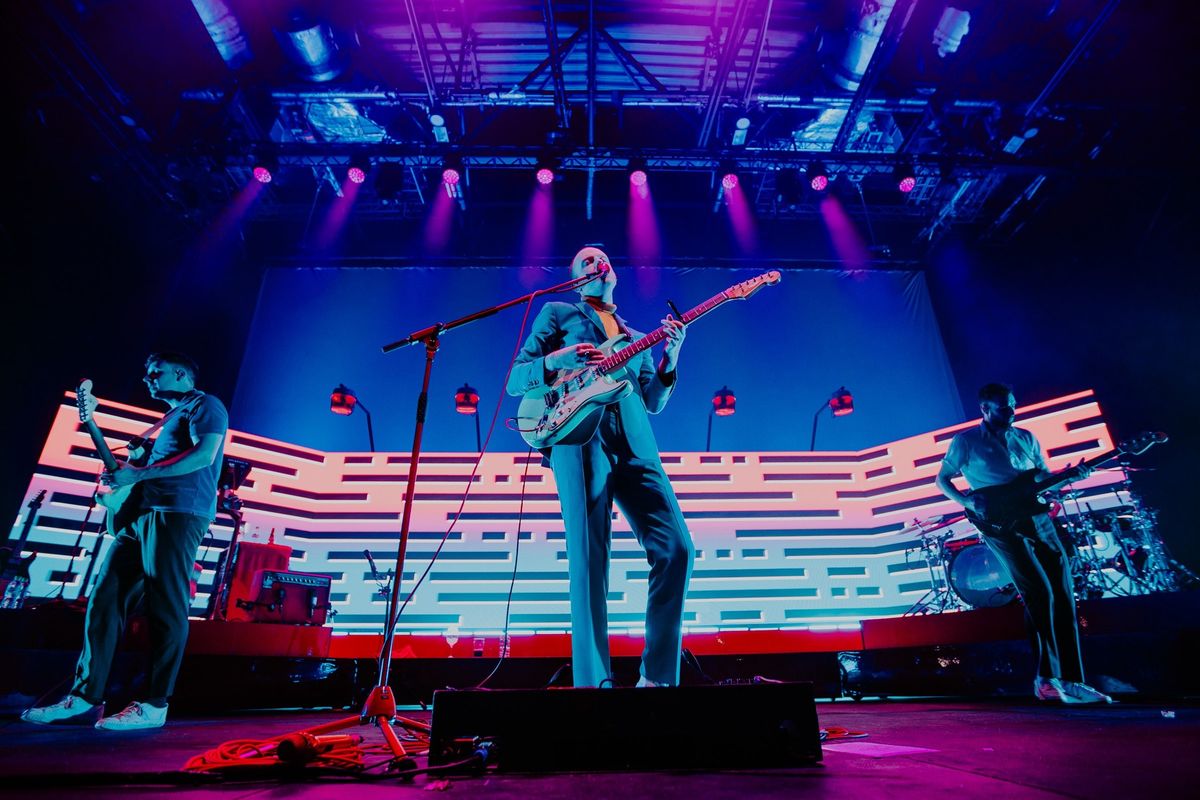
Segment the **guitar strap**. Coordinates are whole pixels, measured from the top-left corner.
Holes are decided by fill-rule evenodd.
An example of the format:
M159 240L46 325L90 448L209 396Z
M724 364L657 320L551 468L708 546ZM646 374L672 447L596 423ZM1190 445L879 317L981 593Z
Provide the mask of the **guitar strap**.
M197 390L196 395L188 400L187 402L169 410L156 422L140 434L135 437L134 441L140 441L144 443L148 443L151 437L156 433L169 421L177 414L181 414L194 409L205 395L205 393Z

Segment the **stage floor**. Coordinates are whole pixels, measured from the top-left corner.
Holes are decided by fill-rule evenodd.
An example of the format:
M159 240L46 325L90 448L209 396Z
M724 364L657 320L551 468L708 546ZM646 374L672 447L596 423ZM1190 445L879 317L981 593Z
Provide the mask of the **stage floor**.
M825 742L823 765L805 768L696 772L589 773L520 775L489 773L476 777L416 777L410 784L390 780L362 783L336 779L308 782L247 782L199 788L174 787L166 781L148 786L144 776L178 769L190 757L233 738L268 738L341 716L338 712L246 714L224 717L178 717L162 730L110 735L87 728L46 728L6 719L0 732L0 795L40 797L158 797L167 795L278 798L384 797L398 793L448 789L458 796L499 798L604 797L714 798L735 797L849 797L928 798L953 796L1023 798L1176 797L1194 787L1200 771L1193 754L1200 751L1200 705L1194 703L1124 704L1102 707L1041 706L1032 701L842 701L817 703L820 726L866 732L867 738ZM125 785L86 786L87 773L131 774ZM713 718L712 736L738 736ZM414 719L428 719L427 712L401 712Z

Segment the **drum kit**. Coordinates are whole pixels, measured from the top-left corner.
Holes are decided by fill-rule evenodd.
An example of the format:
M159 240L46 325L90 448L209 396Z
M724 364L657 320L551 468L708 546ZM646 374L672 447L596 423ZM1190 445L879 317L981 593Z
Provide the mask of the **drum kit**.
M1114 488L1117 505L1100 509L1093 508L1078 491L1051 492L1049 512L1071 566L1076 600L1136 595L1190 588L1200 585L1200 577L1170 556L1157 529L1157 510L1145 506L1130 484L1130 467L1121 466L1125 479ZM1019 599L1019 595L1004 565L965 519L965 513L959 512L915 520L901 534L916 534L917 540L908 553L918 553L928 569L931 588L906 612L906 616L1005 606Z

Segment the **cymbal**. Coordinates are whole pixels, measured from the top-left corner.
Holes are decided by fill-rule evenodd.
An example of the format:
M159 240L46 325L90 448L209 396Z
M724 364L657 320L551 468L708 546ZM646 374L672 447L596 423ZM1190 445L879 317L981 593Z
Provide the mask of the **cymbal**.
M965 512L959 511L930 517L923 520L914 520L913 524L907 530L914 528L922 535L927 535L933 532L949 526L965 518Z

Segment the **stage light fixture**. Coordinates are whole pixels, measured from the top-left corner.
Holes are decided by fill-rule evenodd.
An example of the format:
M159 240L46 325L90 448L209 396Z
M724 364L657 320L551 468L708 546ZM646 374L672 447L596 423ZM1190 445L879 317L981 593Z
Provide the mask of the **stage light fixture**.
M478 412L479 396L476 390L465 382L456 392L454 397L456 413L474 416L477 442L477 451L482 452L480 421Z
M713 411L717 416L729 416L734 414L736 410L736 397L733 391L724 385L720 390L715 393L712 399Z
M830 408L833 416L844 416L854 412L853 396L845 387L841 387L835 391L828 402Z
M712 421L714 416L729 416L734 414L736 409L736 398L734 394L727 386L724 386L714 394L707 425L706 442L705 452L711 450Z
M352 183L361 184L365 181L367 172L370 167L369 160L360 155L351 157L346 175L348 180Z
M782 208L793 210L800 205L803 193L803 182L799 171L791 168L783 168L776 173L776 203Z
M818 161L810 167L807 172L807 176L811 189L817 192L824 192L828 188L829 180L829 173L825 166Z
M253 165L252 174L255 180L263 184L271 183L279 169L278 157L273 152L261 153L254 154L252 163Z
M634 186L640 188L646 186L648 181L647 164L646 159L641 157L635 157L630 159L627 166L627 170L630 183Z
M444 144L449 142L449 137L444 114L436 110L430 112L428 116L432 133L436 142Z
M354 391L343 384L339 384L330 394L330 410L335 414L343 416L350 416L356 408L361 409L366 417L370 450L375 451L372 420L369 410L361 402Z
M735 121L735 128L731 140L731 145L736 147L745 145L751 123L750 117L743 116Z
M854 410L853 396L843 385L833 392L827 400L823 402L814 415L810 445L810 451L815 449L815 444L819 419L823 413L828 409L834 417L841 417L851 414Z
M550 167L542 167L537 170L535 178L540 185L550 185L555 179L555 173Z
M465 382L455 393L455 408L458 413L463 414L478 414L479 396L476 390Z
M352 414L357 404L357 397L354 392L343 384L339 384L332 392L330 398L330 409L332 413L345 416L348 416Z
M902 164L897 166L893 172L893 179L898 190L902 193L907 194L915 189L916 183L915 171L911 165L907 164Z

